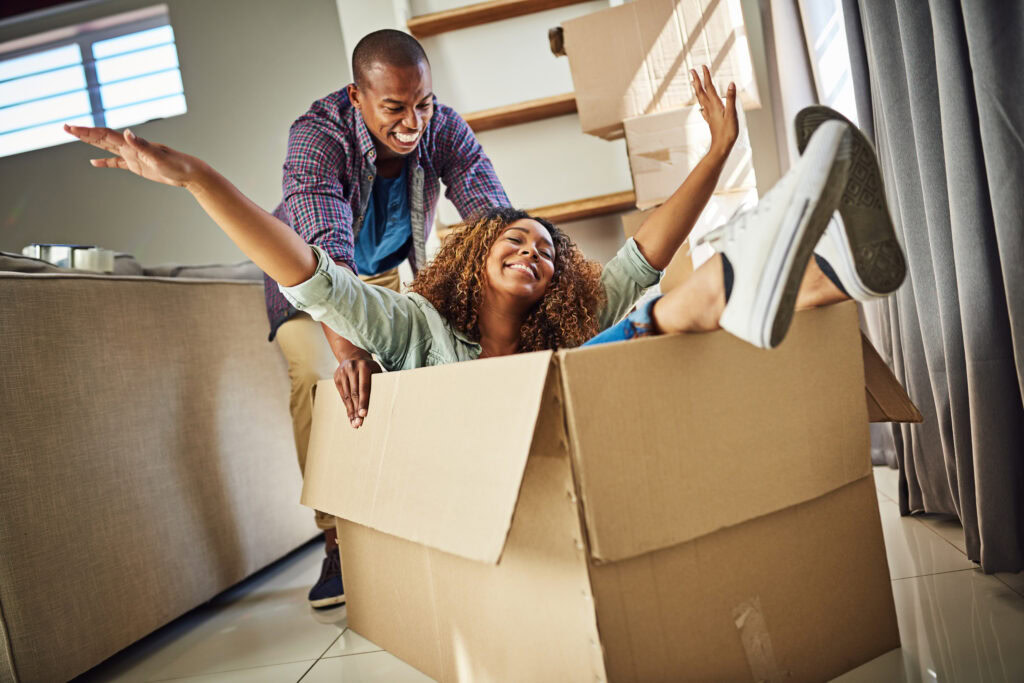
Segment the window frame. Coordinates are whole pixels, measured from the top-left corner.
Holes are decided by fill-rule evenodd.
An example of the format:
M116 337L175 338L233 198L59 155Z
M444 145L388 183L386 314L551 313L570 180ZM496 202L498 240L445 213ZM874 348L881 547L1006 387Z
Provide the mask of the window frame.
M100 84L95 62L152 48L158 46L147 46L97 60L93 53L93 45L103 41L169 25L172 31L169 9L166 4L159 4L133 11L108 16L96 21L88 21L29 36L7 44L27 41L31 44L0 52L0 63L77 44L83 58L80 63L85 75L85 91L88 97L91 111L80 115L91 116L95 127L106 127L106 114L101 95L101 88L121 81ZM68 117L61 117L53 120L37 121L27 126L0 132L0 136L7 135L29 129L64 122ZM81 87L7 105L0 109L27 104L82 91ZM0 158L58 146L63 142L6 154L0 153ZM80 65L72 64L30 73L28 77L36 76ZM182 96L184 96L184 84L179 55L176 69L182 78ZM132 106L150 101L144 100L120 106ZM150 74L140 74L123 80L145 77ZM177 52L177 34L171 42ZM94 28L89 26L97 23L107 24ZM16 76L1 83L27 76ZM111 107L112 111L121 107ZM33 38L43 39L37 42ZM52 34L53 38L45 39Z

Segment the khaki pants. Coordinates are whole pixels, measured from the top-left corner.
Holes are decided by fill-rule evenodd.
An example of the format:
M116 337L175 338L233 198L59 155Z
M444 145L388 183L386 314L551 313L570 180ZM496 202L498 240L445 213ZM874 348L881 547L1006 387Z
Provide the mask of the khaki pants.
M275 337L287 361L289 377L291 382L290 409L293 425L293 431L300 471L304 472L312 418L312 388L319 380L332 378L339 364L331 350L321 325L306 314L300 312L280 326ZM361 277L366 282L398 291L400 284L397 268L377 275ZM326 530L335 527L335 517L316 510L314 518L319 529Z

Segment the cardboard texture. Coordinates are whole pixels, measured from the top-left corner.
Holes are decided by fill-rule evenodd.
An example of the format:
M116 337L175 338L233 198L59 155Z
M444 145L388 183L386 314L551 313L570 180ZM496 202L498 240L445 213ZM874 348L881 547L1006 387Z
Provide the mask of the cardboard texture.
M723 88L731 81L736 83L740 102L745 109L759 108L760 104L739 0L638 0L570 20L562 24L565 50L569 60L582 132L609 139L623 137L623 119L666 111L694 104L696 100L689 81L689 69L709 65L716 86Z
M496 359L483 371L450 374L440 365L413 372L388 374L388 382L374 383L368 413L380 416L373 424L397 425L401 428L352 430L347 424L333 420L329 404L316 400L313 420L319 427L310 437L310 450L326 448L340 439L365 456L352 462L326 458L306 467L305 477L338 481L332 502L326 507L316 507L324 512L471 559L495 564L499 557L510 525L552 352L540 352ZM480 396L492 393L494 375L505 377L505 365L517 368L501 386L501 391L519 399L502 407L502 420L507 432L496 438L493 419L494 406L486 401L473 401L459 412L459 438L452 440L450 432L437 430L436 414L424 408L423 397L435 392L440 385L457 396ZM473 486L451 487L451 481L474 481ZM435 491L451 489L444 498L437 498Z
M869 417L871 422L919 423L923 421L923 417L892 372L887 364L881 357L863 332L861 336Z
M679 109L627 119L623 122L637 208L645 209L659 205L671 196L708 151L711 143L710 131L697 106L690 106ZM756 178L752 162L751 149L745 117L739 109L739 133L714 192L734 192L756 188Z
M759 350L722 333L651 338L552 353L537 353L375 376L368 418L360 430L351 430L332 382L323 382L317 397L302 503L340 515L339 533L351 628L441 681L500 680L826 680L900 645L870 468L864 369L854 304L797 314L785 344L773 351Z

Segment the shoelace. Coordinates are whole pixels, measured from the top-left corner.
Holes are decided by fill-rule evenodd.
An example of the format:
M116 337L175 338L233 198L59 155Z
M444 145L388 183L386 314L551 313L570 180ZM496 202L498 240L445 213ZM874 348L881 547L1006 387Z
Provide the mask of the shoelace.
M730 217L723 224L704 234L689 246L688 253L696 247L706 244L716 251L721 251L717 246L724 240L729 245L734 243L740 234L745 231L750 222L750 217L754 214L769 210L771 205L771 198L770 194L752 207L739 206L735 209Z

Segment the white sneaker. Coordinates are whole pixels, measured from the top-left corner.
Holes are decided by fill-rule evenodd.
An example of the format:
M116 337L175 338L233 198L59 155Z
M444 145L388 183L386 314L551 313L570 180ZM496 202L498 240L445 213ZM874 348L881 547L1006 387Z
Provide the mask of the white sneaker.
M887 208L881 174L873 147L866 137L838 112L825 106L816 105L800 110L795 119L798 149L803 150L817 128L827 121L837 121L849 125L851 130L851 158L848 178L838 205L838 214L814 251L829 264L840 285L852 298L863 301L884 297L896 290L905 279L906 261Z
M834 120L822 124L812 136L803 155L793 167L754 207L704 236L698 243L708 243L723 256L723 268L733 273L733 284L719 322L724 329L758 347L772 348L781 343L791 322L797 295L810 256L835 209L846 183L850 153L849 125Z

